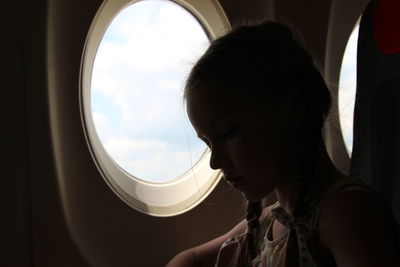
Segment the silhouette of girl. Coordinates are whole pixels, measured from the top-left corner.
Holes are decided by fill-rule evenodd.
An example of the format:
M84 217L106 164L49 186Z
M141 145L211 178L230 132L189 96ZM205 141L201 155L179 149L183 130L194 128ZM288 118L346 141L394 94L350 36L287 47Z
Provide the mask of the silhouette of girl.
M400 266L400 230L392 211L379 194L360 179L346 176L337 169L329 158L323 141L322 128L331 106L330 93L310 54L287 26L271 20L258 24L238 26L225 35L213 41L208 49L191 70L184 92L189 118L198 135L212 151L210 166L214 169L221 169L225 179L247 199L247 217L229 232L204 244L181 252L170 261L166 266L266 266L270 267L291 266L346 266L357 267ZM278 201L262 209L261 200L274 191Z

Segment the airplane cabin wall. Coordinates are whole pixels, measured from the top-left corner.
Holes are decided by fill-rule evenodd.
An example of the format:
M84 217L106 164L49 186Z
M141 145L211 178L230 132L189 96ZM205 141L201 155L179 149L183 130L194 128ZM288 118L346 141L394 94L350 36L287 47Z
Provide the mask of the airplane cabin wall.
M47 101L46 70L46 1L21 1L4 1L2 18L5 25L3 59L4 72L3 88L4 126L2 133L7 134L3 148L6 160L2 163L3 173L3 183L1 192L3 205L1 222L2 252L0 260L0 265L9 267L36 266L73 266L77 262L81 263L79 253L70 238L63 219L62 207L59 198L52 159L52 145L50 141ZM88 266L83 263L76 266Z
M2 6L3 13L0 19L3 26L3 35L8 38L6 42L2 41L2 91L1 89L2 109L2 151L3 155L2 160L1 213L1 218L0 222L1 230L0 234L1 238L0 249L1 253L0 262L0 266L30 266L31 262L30 229L30 218L27 149L26 118L25 105L26 107L26 94L24 88L24 53L22 53L24 47L22 33L22 22L21 5L20 1L6 1Z

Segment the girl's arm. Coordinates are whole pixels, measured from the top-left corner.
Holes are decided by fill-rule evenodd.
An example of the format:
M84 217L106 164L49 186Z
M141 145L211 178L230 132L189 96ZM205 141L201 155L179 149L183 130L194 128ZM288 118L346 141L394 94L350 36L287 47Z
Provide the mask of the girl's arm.
M214 265L219 249L224 241L235 234L246 231L247 224L246 219L244 219L228 232L223 235L216 238L212 240L200 245L183 251L178 254L167 263L166 267L211 267Z
M394 235L395 233L391 218L382 199L375 194L367 190L353 187L344 190L333 195L327 202L322 211L319 224L320 233L320 237L322 244L329 248L334 256L338 267L400 267L400 251L395 251Z

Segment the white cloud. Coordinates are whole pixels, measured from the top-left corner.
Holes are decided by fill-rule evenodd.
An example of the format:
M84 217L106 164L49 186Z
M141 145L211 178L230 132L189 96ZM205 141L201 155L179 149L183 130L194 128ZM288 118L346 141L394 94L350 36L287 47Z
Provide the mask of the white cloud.
M182 174L191 166L190 159L190 155L188 151L167 142L163 142L159 140L141 140L137 141L129 138L109 138L104 145L107 151L119 165L136 177L157 182L173 179Z
M107 117L101 113L97 112L93 112L92 115L93 119L96 129L97 132L101 132L103 137L108 138L109 138L110 134L110 126Z
M146 71L151 72L175 69L179 70L184 66L189 64L207 45L207 40L200 27L193 17L181 8L172 3L159 3L160 7L155 10L145 2L140 2L129 7L119 15L121 15L125 12L130 13L129 9L133 10L142 8L143 13L134 12L130 18L125 16L121 21L117 17L110 27L111 30L116 29L121 36L126 36L126 39L117 43L110 41L106 41L100 45L98 57L99 65L107 69L111 66L125 66L132 70ZM147 19L144 18L145 14L156 13ZM148 20L153 16L153 21Z
M162 1L141 1L128 7L119 14L110 25L99 47L92 74L92 98L99 102L93 104L94 119L100 138L109 154L126 170L142 174L149 179L160 180L162 176L172 178L190 167L189 157L190 147L200 157L200 144L183 112L181 97L184 78L194 60L202 54L208 44L207 38L203 30L193 16L175 4ZM107 103L102 103L95 96L101 96ZM108 103L112 103L112 109L103 107ZM186 144L185 135L188 135L189 147Z

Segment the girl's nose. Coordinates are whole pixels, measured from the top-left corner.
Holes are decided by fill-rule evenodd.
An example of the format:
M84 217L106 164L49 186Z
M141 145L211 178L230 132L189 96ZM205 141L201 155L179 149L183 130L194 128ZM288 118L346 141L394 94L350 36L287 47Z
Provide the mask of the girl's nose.
M225 160L226 160L224 156L223 155L222 151L219 149L211 148L210 166L211 168L215 170L223 168Z

